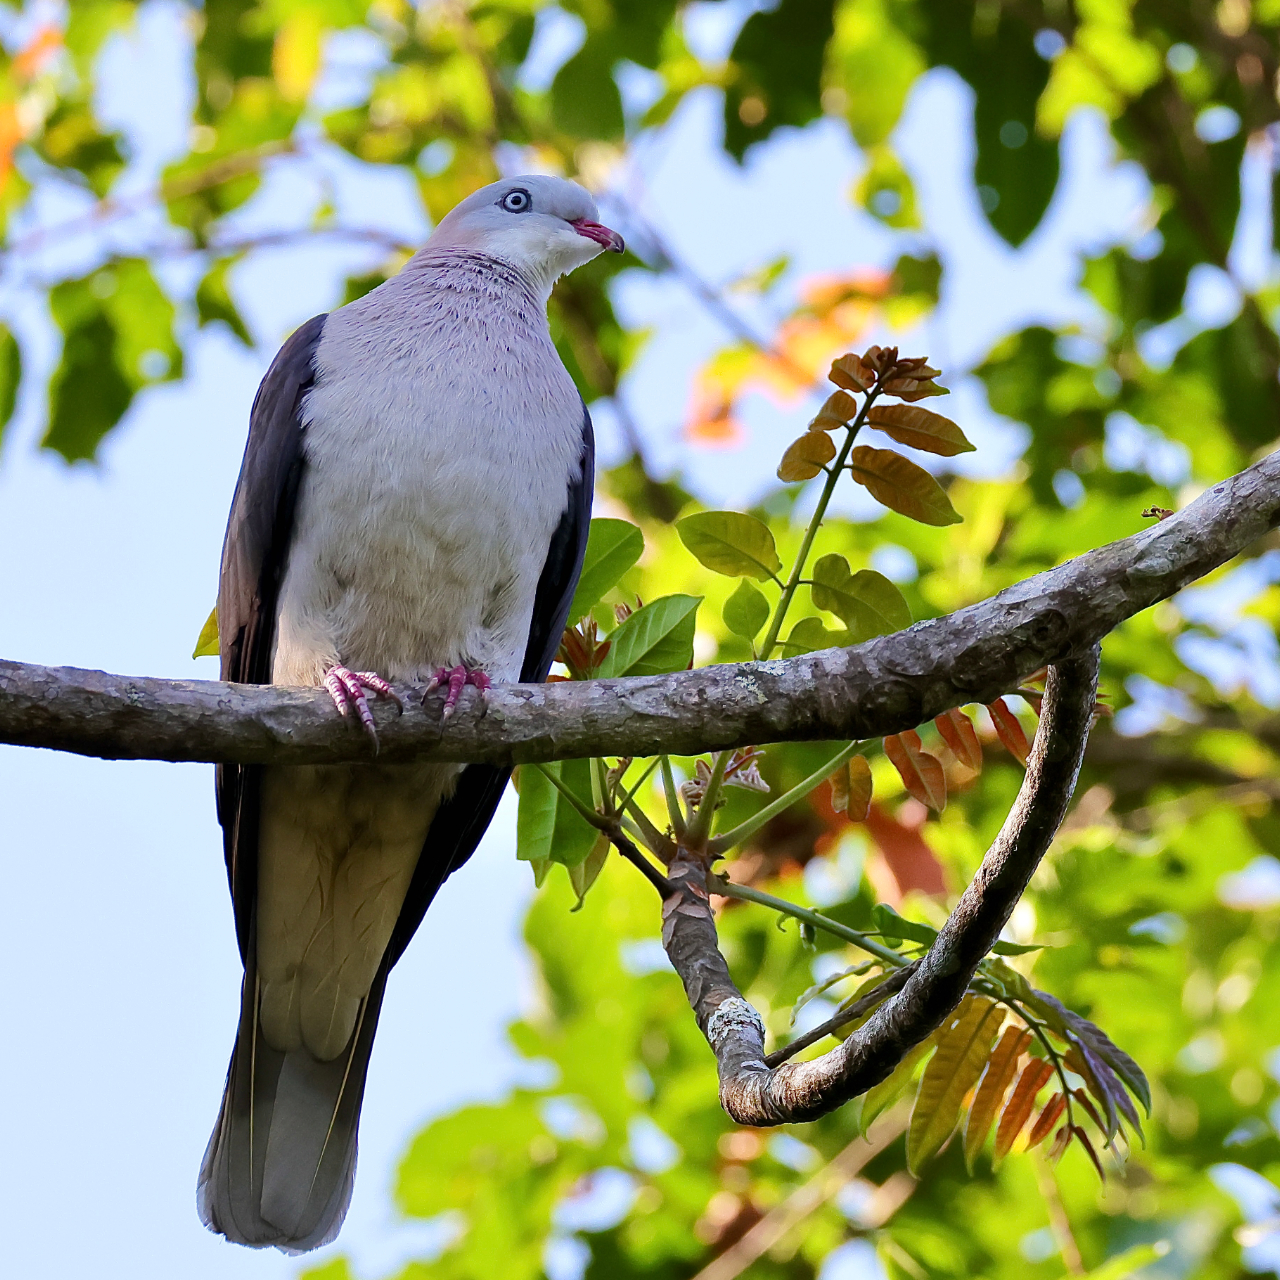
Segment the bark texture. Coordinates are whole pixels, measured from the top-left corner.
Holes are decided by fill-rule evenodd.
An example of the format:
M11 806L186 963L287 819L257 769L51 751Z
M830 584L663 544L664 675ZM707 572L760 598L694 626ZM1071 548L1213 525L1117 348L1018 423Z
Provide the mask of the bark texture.
M764 1126L811 1120L836 1108L882 1081L913 1047L934 1031L961 1000L981 960L988 954L1063 820L1076 782L1092 718L1100 654L1096 647L1051 667L1036 737L1018 798L980 868L926 956L915 965L900 989L840 1045L816 1060L770 1067L765 1059L763 1023L735 985L720 951L707 889L708 862L680 849L667 872L671 891L663 902L663 944L685 987L691 1007L718 1061L721 1105L741 1125Z
M956 705L995 700L1030 672L1087 650L1124 620L1205 575L1280 524L1280 452L1213 487L1176 516L1026 580L986 601L852 648L828 650L784 661L725 664L656 677L495 687L484 699L469 689L453 718L441 723L442 695L401 688L407 711L375 705L383 761L426 760L510 764L605 755L688 754L778 741L871 738L908 730ZM331 763L369 759L373 750L355 722L337 717L324 690L141 678L0 661L0 742L112 758L284 764Z

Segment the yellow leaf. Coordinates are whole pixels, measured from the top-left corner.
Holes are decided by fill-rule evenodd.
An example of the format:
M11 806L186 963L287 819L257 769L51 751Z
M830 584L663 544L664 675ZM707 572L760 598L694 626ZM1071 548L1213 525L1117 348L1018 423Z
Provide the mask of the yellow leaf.
M323 30L319 14L311 7L298 7L285 21L277 31L272 53L272 73L282 95L287 101L300 102L306 99L321 67Z
M916 1067L927 1052L935 1046L936 1032L911 1049L889 1076L871 1089L863 1097L859 1117L860 1132L865 1136L876 1118L889 1108L908 1087Z
M862 822L866 820L869 810L873 792L873 782L870 766L866 758L860 755L854 755L846 765L844 782L846 788L843 811L852 822ZM833 782L833 808L834 806L834 786Z
M839 390L829 397L810 424L810 431L831 431L845 426L858 413L858 403L846 390Z
M203 656L220 656L219 637L216 604L204 625L200 633L192 655L193 659Z
M939 1038L938 1049L923 1073L912 1115L907 1141L907 1162L909 1170L918 1177L922 1165L935 1154L955 1129L964 1099L977 1080L989 1058L996 1033L1003 1015L995 1001L980 997L967 997L937 1033Z
M991 1057L970 1109L965 1131L964 1154L967 1167L971 1173L977 1155L981 1150L1016 1070L1019 1058L1031 1036L1031 1031L1011 1024L1005 1030Z
M887 507L922 523L937 526L944 526L957 523L962 519L937 481L925 470L893 451L860 446L852 451L850 463L854 479L865 486L877 500Z
M902 404L876 404L869 411L867 422L904 445L948 457L975 450L956 423L945 417L925 409Z
M819 473L823 466L836 455L836 446L825 432L813 431L801 436L788 447L777 470L778 477L787 482L811 479Z

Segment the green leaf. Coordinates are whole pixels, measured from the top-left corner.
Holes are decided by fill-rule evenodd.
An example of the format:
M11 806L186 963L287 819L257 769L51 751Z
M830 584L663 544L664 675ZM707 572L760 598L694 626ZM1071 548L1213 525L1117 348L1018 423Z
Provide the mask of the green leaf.
M123 416L137 391L150 383L182 377L182 354L173 333L174 308L154 279L146 262L127 258L101 268L89 276L57 285L50 293L51 311L64 336L62 359L50 383L50 420L42 445L60 453L69 462L93 457L102 439Z
M252 348L253 340L230 294L227 282L228 272L238 259L224 258L214 263L198 285L195 296L199 326L202 328L216 321L223 321L244 346Z
M568 868L569 879L577 898L577 903L572 909L573 913L581 910L587 893L595 882L603 868L608 856L611 846L609 838L600 832L589 854L582 862Z
M992 948L993 953L999 955L1022 955L1044 949L1047 944L1018 944L1005 941L997 941Z
M583 567L571 606L568 620L569 624L576 623L605 595L638 560L644 549L644 538L640 528L622 519L598 518L591 521Z
M768 619L770 612L768 601L762 593L747 580L743 579L726 601L722 611L722 617L727 628L733 633L752 641Z
M573 868L588 858L596 844L599 832L586 821L542 770L552 773L588 808L592 807L591 767L588 759L552 763L539 767L524 766L520 771L519 802L517 824L517 858L535 863L535 876L541 860L548 859Z
M627 618L610 636L611 648L602 665L595 673L597 678L652 675L687 669L692 663L696 613L702 598L683 595L671 595L651 602Z
M863 569L854 575L845 557L829 553L814 564L811 592L814 606L835 614L846 623L856 643L880 635L891 634L911 625L912 619L909 606L897 587L880 573Z
M677 531L686 548L706 567L725 576L753 578L762 582L775 577L782 567L772 533L763 522L747 514L729 511L713 511L694 514L677 522Z
M2 437L4 428L13 416L22 370L21 351L14 336L7 326L0 323L0 437Z
M217 609L215 604L202 628L192 655L193 659L203 656L219 656L220 652L219 643L219 634L217 616Z
M796 623L783 645L784 656L791 657L824 649L844 646L852 642L849 631L834 631L826 629L819 619L810 617L803 619Z
M937 937L938 931L925 924L907 920L886 904L877 904L872 911L874 926L886 940L909 940L931 946Z

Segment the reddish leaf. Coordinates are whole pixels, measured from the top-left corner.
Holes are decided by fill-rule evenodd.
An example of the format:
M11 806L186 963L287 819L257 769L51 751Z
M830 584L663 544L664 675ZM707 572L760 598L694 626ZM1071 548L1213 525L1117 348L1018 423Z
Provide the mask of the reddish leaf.
M829 435L821 431L808 431L788 446L777 470L778 478L786 482L794 482L814 478L836 454L836 447Z
M909 826L900 821L881 806L873 803L869 806L865 820L869 833L882 853L900 895L916 890L935 897L944 896L946 888L941 865L930 847L922 838L918 826Z
M844 427L858 413L858 403L846 390L838 390L829 397L810 424L810 431L830 431Z
M1072 1126L1072 1132L1087 1153L1095 1168L1101 1180L1106 1181L1105 1171L1098 1155L1089 1138L1083 1128L1079 1126Z
M1060 1092L1047 1103L1029 1134L1027 1150L1033 1148L1049 1136L1066 1107L1066 1096Z
M1030 747L1021 723L1003 700L999 699L987 707L1000 740L1015 758L1025 767L1029 756Z
M941 763L932 755L922 750L920 737L914 730L908 730L901 734L886 737L883 742L885 754L899 773L908 792L921 803L939 813L945 808L947 795L945 776Z
M971 1106L965 1130L964 1153L967 1166L971 1172L977 1155L981 1150L1017 1068L1019 1058L1032 1033L1025 1028L1014 1025L1006 1027L992 1055Z
M867 424L884 432L897 441L908 446L948 457L974 449L959 427L949 419L925 409L903 405L876 404L872 407L867 416Z
M943 739L959 761L974 772L981 772L983 760L981 745L972 722L966 714L958 708L954 708L935 719L934 723Z
M1064 1124L1058 1130L1046 1158L1052 1162L1056 1161L1063 1153L1070 1140L1073 1130Z
M1006 1155L1029 1118L1039 1091L1053 1074L1053 1066L1044 1059L1035 1058L1030 1061L1024 1069L1010 1099L1001 1116L997 1129L995 1155L997 1162Z
M854 353L849 353L833 362L828 378L838 386L847 390L860 392L868 390L874 383L876 374L875 369L867 365L862 357Z

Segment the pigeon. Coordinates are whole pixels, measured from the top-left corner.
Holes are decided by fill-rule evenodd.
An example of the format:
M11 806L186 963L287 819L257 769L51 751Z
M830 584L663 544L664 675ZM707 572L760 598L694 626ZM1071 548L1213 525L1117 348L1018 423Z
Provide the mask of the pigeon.
M284 344L258 390L224 543L217 608L223 680L326 688L342 715L377 740L368 698L398 700L392 685L421 682L445 687L444 714L450 715L467 685L482 699L490 681L544 681L562 635L585 551L593 488L594 445L590 416L553 343L545 309L554 281L605 251L623 252L623 238L601 223L592 197L574 182L547 176L521 176L485 186L455 206L398 274L358 300L304 323ZM387 979L444 880L470 857L491 820L510 770L488 765L370 763L291 767L224 765L217 770L217 802L244 975L238 1029L221 1108L199 1175L198 1206L203 1223L232 1242L300 1254L334 1240L353 1194L359 1116L369 1058Z

